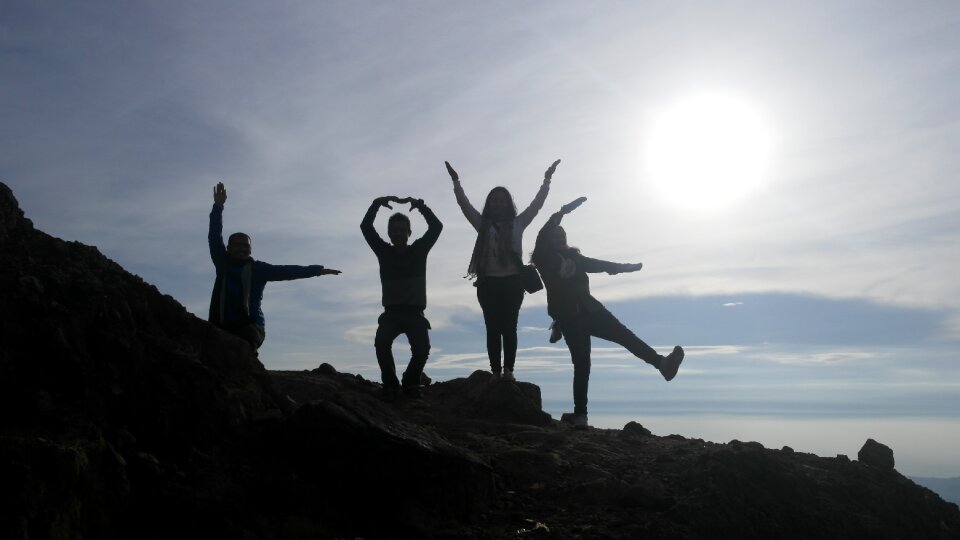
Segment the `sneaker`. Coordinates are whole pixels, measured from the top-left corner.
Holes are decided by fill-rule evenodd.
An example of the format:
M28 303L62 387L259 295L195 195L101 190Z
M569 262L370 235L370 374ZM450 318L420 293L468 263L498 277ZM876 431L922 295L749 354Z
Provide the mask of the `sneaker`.
M562 336L562 332L560 327L557 321L553 321L550 326L550 331L551 329L549 340L550 343L555 343L559 341Z
M574 429L581 430L585 430L589 428L588 420L588 416L584 413L585 414L574 414L572 417L572 424Z
M409 386L404 386L402 390L403 395L407 398L414 399L423 399L423 393L421 387L418 385L411 385Z
M496 383L494 382L498 382L501 380L502 376L500 372L493 372L490 381Z
M501 375L501 380L509 382L515 382L516 380L514 375L513 374L513 370L504 370L502 377Z
M679 346L675 346L674 350L666 357L662 359L659 370L665 379L667 381L671 381L676 375L684 357L684 350Z

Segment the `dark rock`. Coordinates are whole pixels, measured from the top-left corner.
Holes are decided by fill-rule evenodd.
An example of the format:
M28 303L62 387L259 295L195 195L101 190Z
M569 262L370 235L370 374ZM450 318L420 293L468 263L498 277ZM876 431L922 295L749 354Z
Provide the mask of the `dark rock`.
M492 498L495 486L493 470L485 461L472 452L453 445L431 429L406 422L398 415L374 411L373 403L314 401L301 407L284 425L274 450L280 461L293 472L319 486L337 486L336 490L326 492L327 504L334 504L345 513L355 509L351 519L364 520L372 508L377 508L379 522L386 524L401 522L411 512L429 511L435 519L439 516L466 518L482 510ZM389 530L379 530L367 521L366 534L387 535ZM404 500L405 505L395 505Z
M14 233L24 232L32 228L32 223L26 219L12 191L4 184L0 181L0 242L5 240Z
M495 380L489 372L477 370L468 377L431 385L430 396L434 401L459 414L490 421L543 426L549 425L552 420L551 416L542 410L542 401L539 387L530 383Z
M892 470L746 443L714 444L677 435L658 437L634 422L620 430L596 429L579 432L561 426L543 411L539 387L528 383L496 381L484 371L425 387L423 400L380 401L380 385L324 364L312 371L268 373L243 341L220 331L103 256L96 248L56 239L32 228L7 187L0 184L0 447L0 538L163 538L178 537L268 539L335 538L509 538L531 536L559 538L960 538L960 510Z
M622 430L623 434L627 435L640 436L651 436L652 432L640 424L634 421L630 421L624 426Z
M339 372L331 365L327 363L322 363L321 365L313 370L313 372L321 375L325 375L330 376L335 375Z
M869 438L858 452L858 461L877 468L890 470L894 469L894 455L892 449L883 444Z

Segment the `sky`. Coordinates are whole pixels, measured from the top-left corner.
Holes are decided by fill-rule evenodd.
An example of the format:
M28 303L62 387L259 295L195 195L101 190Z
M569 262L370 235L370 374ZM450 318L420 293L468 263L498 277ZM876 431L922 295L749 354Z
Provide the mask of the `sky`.
M0 175L39 230L89 244L205 319L214 275L205 239L214 184L226 185L225 230L250 233L254 257L276 264L323 264L344 274L268 285L264 299L268 336L259 356L268 369L311 369L322 363L378 381L372 341L381 307L376 259L363 241L358 225L373 198L384 195L422 197L446 225L429 258L427 315L433 326L427 374L444 381L487 368L482 319L466 269L475 235L456 205L444 160L456 166L468 195L478 208L492 186L508 186L522 210L532 199L550 162L561 158L546 204L525 234L526 251L549 214L580 195L589 200L564 221L570 242L597 259L645 263L640 273L591 276L593 294L643 339L663 353L679 343L689 351L677 378L671 383L615 345L595 339L589 413L596 426L619 427L632 418L655 431L724 442L736 438L826 455L854 455L869 436L892 447L899 471L919 476L960 477L960 280L956 279L960 260L960 111L960 6L953 2L398 2L350 1L70 2L5 0L0 6ZM545 294L528 295L521 313L517 376L541 386L545 409L556 417L572 408L570 360L563 343L548 344ZM706 165L692 191L669 193L653 152L669 112L703 96L726 96L726 125L681 129L680 162ZM745 167L724 175L712 149L740 141ZM421 216L411 213L414 238L426 229ZM713 129L721 134L704 147L692 143ZM401 337L394 348L402 367L406 345ZM739 132L756 123L762 126L753 139ZM384 236L388 210L375 223Z

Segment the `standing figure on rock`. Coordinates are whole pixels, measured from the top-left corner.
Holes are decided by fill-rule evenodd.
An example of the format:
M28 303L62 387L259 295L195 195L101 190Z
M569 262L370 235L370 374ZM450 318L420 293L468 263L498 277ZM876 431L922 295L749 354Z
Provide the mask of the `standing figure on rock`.
M587 199L582 197L562 207L551 217L538 233L532 259L541 274L547 292L548 312L560 329L570 352L574 370L573 390L574 398L573 424L575 428L588 428L587 399L591 360L591 335L622 345L634 355L657 368L668 382L674 378L684 357L684 350L679 345L666 357L659 354L627 328L590 294L588 273L605 272L612 275L625 272L640 271L643 263L629 264L608 262L583 256L579 249L568 246L565 230L559 225L562 217L580 206Z
M374 199L361 223L361 230L366 241L377 257L379 264L384 312L380 315L375 340L376 357L382 374L383 396L386 401L395 401L401 389L404 395L415 399L422 397L420 381L430 348L429 336L430 322L423 316L426 305L426 264L428 254L440 235L443 225L422 199L385 196ZM380 207L392 208L390 202L409 205L421 213L428 225L427 232L411 244L409 240L412 233L409 217L401 213L395 213L388 219L387 234L391 243L385 242L375 231L373 222ZM401 334L406 334L411 348L411 359L400 381L397 377L391 343Z
M461 185L458 174L449 163L444 163L453 182L456 200L466 218L478 233L468 267L468 276L476 279L477 297L483 313L489 362L494 378L503 380L514 381L514 370L518 339L517 334L518 317L524 294L520 274L522 266L522 234L542 207L548 194L552 176L561 160L557 160L546 170L541 187L528 207L518 214L511 194L505 187L495 187L487 195L482 212L478 212L470 202Z
M221 328L248 341L255 351L261 346L265 338L265 318L261 307L264 289L267 282L300 279L323 275L336 275L342 272L319 265L302 266L292 265L273 265L252 259L252 242L250 236L241 232L232 233L225 247L222 236L222 216L227 196L223 183L218 183L213 190L214 203L210 215L208 240L211 258L216 268L216 277L209 310L209 321Z

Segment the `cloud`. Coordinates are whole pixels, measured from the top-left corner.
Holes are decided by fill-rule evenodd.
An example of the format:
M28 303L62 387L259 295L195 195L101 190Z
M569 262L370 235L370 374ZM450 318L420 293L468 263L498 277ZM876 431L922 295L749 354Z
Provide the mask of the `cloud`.
M755 353L750 355L750 357L782 364L818 364L825 365L836 364L859 363L880 358L885 355L872 351L837 351L835 352L822 352L806 354L800 353Z

